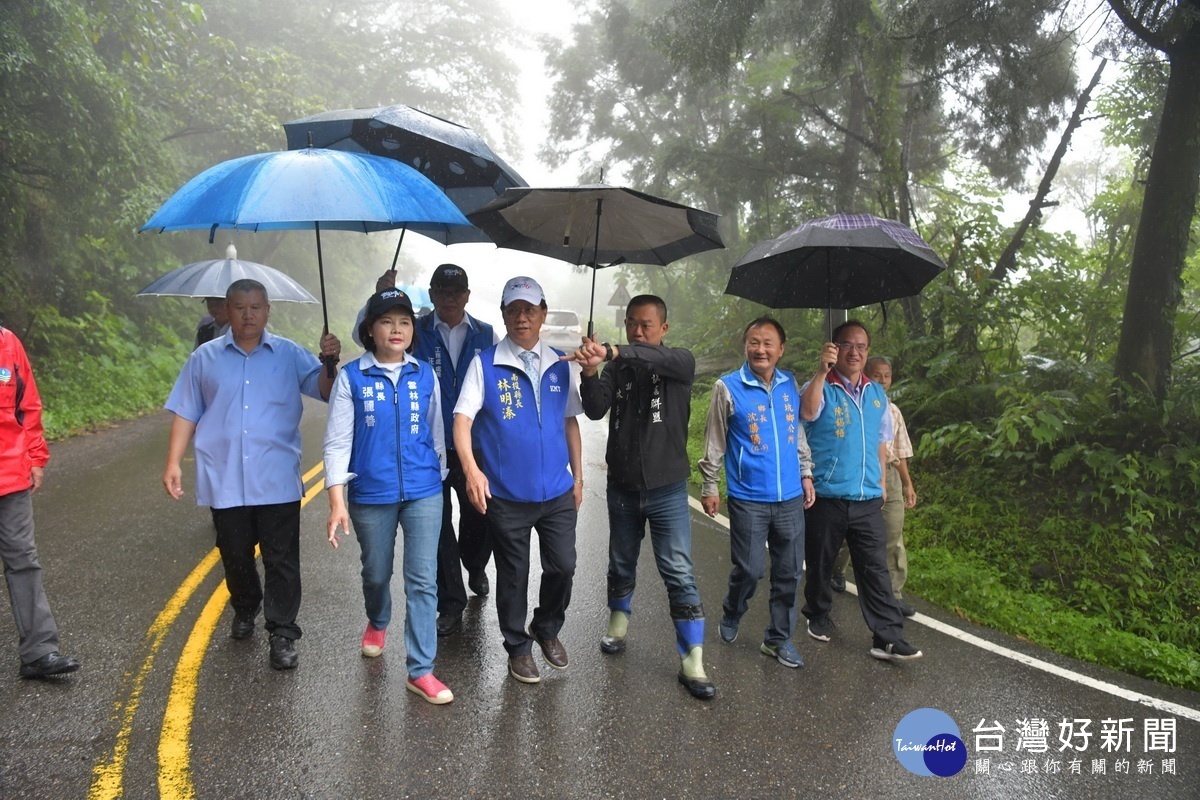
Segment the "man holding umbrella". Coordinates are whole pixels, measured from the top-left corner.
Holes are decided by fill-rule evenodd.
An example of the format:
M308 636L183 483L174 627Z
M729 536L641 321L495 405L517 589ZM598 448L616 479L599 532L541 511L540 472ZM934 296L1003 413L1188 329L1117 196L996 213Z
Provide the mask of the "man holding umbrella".
M609 626L599 645L605 654L623 652L632 606L638 558L647 523L658 568L666 586L681 664L678 680L698 699L712 699L717 691L704 672L702 655L706 619L693 574L687 483L690 467L686 450L691 390L695 372L695 359L690 351L662 344L668 329L666 302L654 295L640 295L629 301L625 322L629 345L613 346L586 340L571 358L581 364L581 390L584 412L596 421L609 414L607 503L610 529L608 583ZM601 362L610 362L599 376L596 372Z
M234 614L231 638L245 639L252 635L261 602L270 638L269 664L276 670L293 669L299 661L293 642L302 635L296 620L301 600L299 524L303 488L300 474L302 394L327 401L334 379L314 356L293 342L266 331L270 305L264 285L246 278L232 283L225 294L230 328L224 335L199 347L188 359L165 405L173 414L163 485L175 500L183 495L181 462L189 442L195 437L197 503L210 506ZM340 341L328 332L321 339L321 356L335 364L340 354ZM254 553L260 546L266 580L260 583Z
M828 614L832 606L831 578L834 561L844 538L850 550L863 617L874 636L870 655L881 660L902 661L920 658L922 653L903 639L903 613L893 595L885 557L886 529L882 515L887 444L893 437L888 399L882 387L866 378L864 372L869 353L869 335L863 323L851 319L833 330L832 341L824 345L815 376L802 388L801 412L816 468L814 472L817 500L806 513L807 538L805 556L807 569L802 612L808 619L808 634L816 640L826 642L832 637L833 623Z
M557 670L568 668L568 654L558 637L571 597L576 561L576 515L583 498L581 439L577 417L582 411L576 379L560 353L539 340L548 309L539 283L524 276L508 280L502 292L501 310L508 335L498 344L483 351L472 360L455 409L453 429L456 450L462 464L469 500L487 519L496 568L496 607L512 678L523 683L539 683L541 674L530 652L536 640L547 663ZM526 625L531 529L537 528L542 570L539 603L526 634ZM473 431L482 457L477 463L473 449Z
M431 364L439 380L446 437L448 475L443 484L443 513L438 555L438 634L445 637L461 629L461 616L467 602L461 567L466 567L470 590L480 596L488 595L490 587L485 570L492 551L486 537L486 520L468 500L462 463L453 446L453 415L461 387L474 357L498 342L492 326L474 318L464 310L470 296L467 273L460 266L448 263L438 266L431 277L429 293L435 309L420 319L414 356ZM459 526L456 540L450 495L452 490L457 494L459 505Z

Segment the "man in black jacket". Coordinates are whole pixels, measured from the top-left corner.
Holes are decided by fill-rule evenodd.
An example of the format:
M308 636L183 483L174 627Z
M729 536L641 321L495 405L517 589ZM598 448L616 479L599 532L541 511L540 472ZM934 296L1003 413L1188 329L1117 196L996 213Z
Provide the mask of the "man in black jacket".
M661 343L668 329L666 302L654 295L639 295L629 302L625 323L629 345L616 346L587 340L568 358L581 364L581 396L586 416L597 421L610 411L607 452L608 474L607 495L610 529L608 592L610 615L608 630L600 640L603 653L621 653L625 644L639 553L647 521L657 565L666 586L682 664L678 679L696 698L711 699L716 691L703 669L704 615L693 574L687 483L690 467L686 451L691 390L696 360L687 349L666 347ZM599 376L596 371L601 362L611 362Z

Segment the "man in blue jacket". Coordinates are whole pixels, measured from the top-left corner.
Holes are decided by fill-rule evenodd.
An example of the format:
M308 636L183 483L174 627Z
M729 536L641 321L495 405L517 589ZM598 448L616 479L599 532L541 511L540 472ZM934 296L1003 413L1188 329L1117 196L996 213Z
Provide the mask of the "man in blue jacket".
M529 277L518 277L506 282L500 307L508 335L498 344L485 350L472 360L456 405L453 429L455 444L465 475L469 501L487 518L496 571L496 607L512 678L527 685L541 681L531 650L535 640L551 668L567 669L568 654L559 637L571 596L576 562L576 521L583 494L581 441L577 415L582 412L577 380L562 354L539 340L548 310L541 286ZM538 604L526 633L531 530L537 528L542 570ZM477 462L472 445L472 433L481 457Z
M490 588L485 569L492 554L486 535L486 520L468 501L462 464L452 442L453 411L470 363L476 355L498 342L492 326L469 315L465 310L470 294L467 274L460 266L448 263L438 266L431 277L429 294L435 309L420 319L414 356L431 364L439 381L446 438L448 475L443 483L443 512L438 554L438 636L448 636L460 630L462 614L468 602L461 569L466 568L470 590L480 596L487 595ZM457 494L459 509L457 538L453 522L452 490Z
M813 503L812 465L803 429L798 418L799 388L792 374L776 367L785 350L786 334L780 322L764 316L750 322L743 334L746 361L741 368L718 379L712 392L706 427L704 456L698 464L703 480L700 500L705 512L714 517L719 510L718 477L723 461L727 478L732 568L719 631L722 640L730 644L736 639L741 619L765 572L765 544L771 555L769 621L760 650L784 666L796 669L804 664L791 639L796 618L795 603L805 536L804 510Z
M833 564L844 539L850 550L862 614L874 637L870 655L881 660L900 661L920 658L922 653L903 639L903 613L893 595L885 558L886 530L882 514L887 443L893 438L887 395L881 386L869 380L864 372L869 353L869 335L863 323L851 319L834 330L831 342L824 344L816 374L803 388L801 412L812 451L817 500L806 513L807 524L805 602L802 612L809 620L808 634L817 641L829 642L834 625L829 615L832 604L831 580Z

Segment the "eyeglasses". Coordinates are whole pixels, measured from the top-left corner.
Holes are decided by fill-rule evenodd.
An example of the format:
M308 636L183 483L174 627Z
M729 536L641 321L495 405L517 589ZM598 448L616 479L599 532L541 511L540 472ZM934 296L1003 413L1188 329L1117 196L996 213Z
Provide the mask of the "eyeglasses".
M540 306L527 306L523 308L519 308L510 305L503 308L503 314L508 317L516 319L522 317L530 319L534 319L539 311L541 311Z
M861 353L867 353L869 349L869 345L864 343L843 342L836 343L840 350L845 351L852 350Z
M443 287L432 289L430 293L431 295L449 298L456 298L464 296L468 293L468 289L460 287Z

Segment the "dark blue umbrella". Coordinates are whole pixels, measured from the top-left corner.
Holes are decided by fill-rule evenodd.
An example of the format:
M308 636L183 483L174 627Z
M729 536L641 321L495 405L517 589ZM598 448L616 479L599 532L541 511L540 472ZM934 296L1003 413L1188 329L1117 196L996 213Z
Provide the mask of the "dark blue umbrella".
M470 224L437 186L410 167L388 158L316 148L250 155L220 163L192 178L161 206L141 230L165 231L208 228L210 243L219 227L249 230L312 229L316 234L319 275L325 332L328 326L320 235L321 229L368 231L399 228L415 223Z
M527 186L525 180L490 148L483 138L470 128L406 105L394 105L374 108L332 110L284 123L289 150L312 146L383 156L411 166L442 189L454 204L465 214L479 208L509 188ZM405 227L445 244L492 241L472 225L434 225L417 223Z

